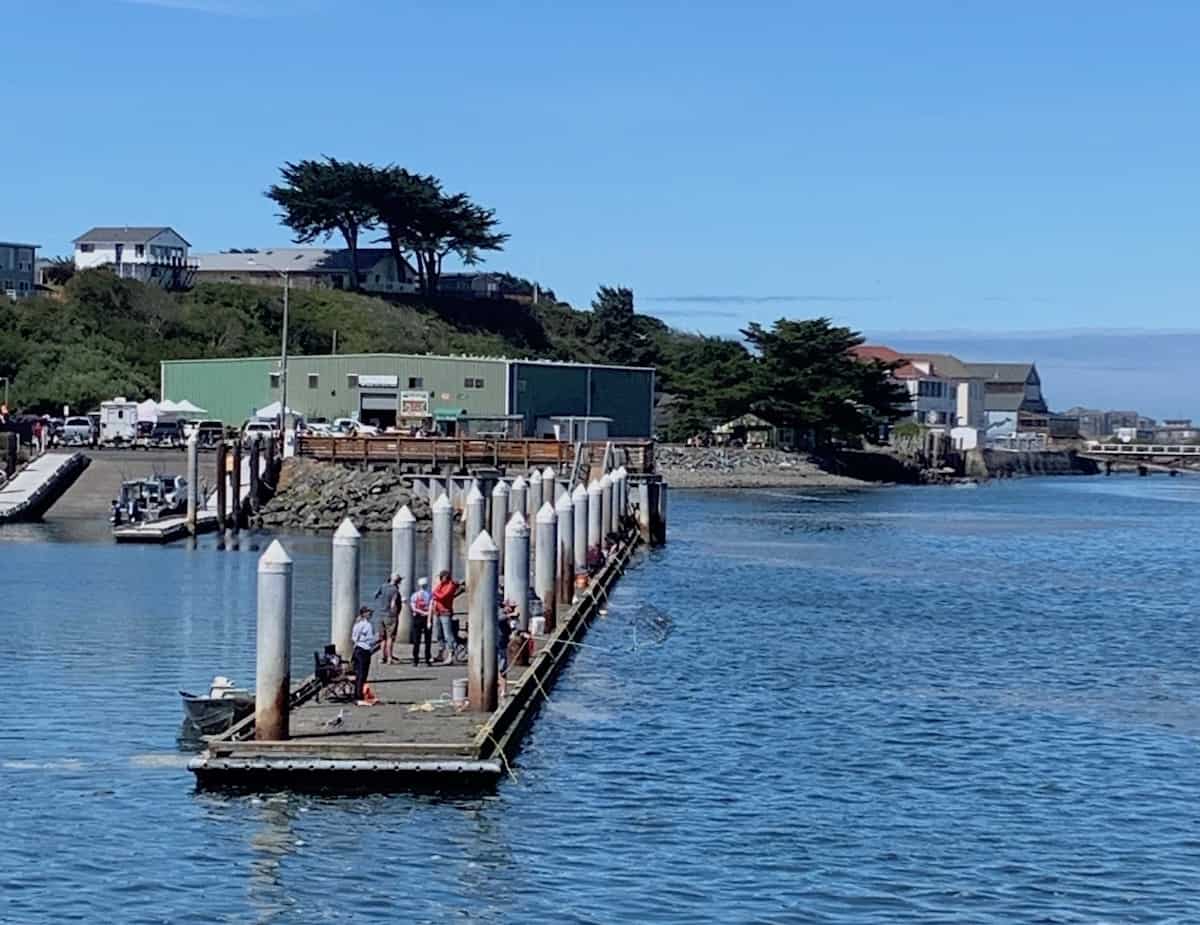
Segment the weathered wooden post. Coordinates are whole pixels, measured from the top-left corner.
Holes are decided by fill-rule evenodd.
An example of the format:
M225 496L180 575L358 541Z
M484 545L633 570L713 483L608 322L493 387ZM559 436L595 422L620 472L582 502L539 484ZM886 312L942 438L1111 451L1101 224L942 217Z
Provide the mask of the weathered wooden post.
M542 472L535 468L528 478L527 507L527 519L534 519L540 510L543 503L542 481Z
M293 561L279 541L275 539L261 557L258 564L257 595L255 734L257 740L279 741L289 738L290 678L290 654L293 599Z
M510 488L509 507L510 514L514 512L520 512L528 521L529 517L527 506L528 496L528 488L527 483L523 476L519 475L512 483Z
M657 486L657 509L656 528L653 533L657 545L665 545L667 541L668 484L664 481L660 481Z
M486 503L483 495L476 481L472 483L466 496L465 513L465 543L469 550L475 539L479 534L485 531L485 513Z
M505 538L505 529L508 519L510 490L506 481L500 478L491 493L491 507L490 534L502 546L506 546ZM505 573L506 550L501 547L498 560L501 573Z
M602 545L603 533L603 520L602 501L603 491L599 481L593 480L589 485L587 490L588 516L587 541L589 550Z
M332 575L331 641L336 647L337 654L348 660L354 651L351 636L359 605L360 595L360 554L361 534L348 517L341 524L333 536Z
M638 485L638 506L637 519L642 541L648 544L651 542L651 522L652 488L651 482L647 478L643 478Z
M498 548L485 530L478 535L468 552L468 697L471 708L478 712L489 713L496 709L498 698L497 606Z
M573 557L574 571L578 574L587 574L588 530L588 493L582 484L576 486L571 496L573 512Z
M241 527L241 520L243 511L241 494L242 482L242 444L240 438L234 441L232 448L232 461L231 484L232 506L231 529L235 539Z
M260 456L261 448L259 435L251 436L249 447L248 474L248 498L251 515L257 516L259 512L260 500Z
M573 539L574 511L571 497L564 493L557 498L555 505L557 521L557 560L556 564L557 586L556 597L559 608L569 607L573 597L574 577L574 544Z
M193 536L197 534L198 501L200 489L199 482L199 434L198 429L192 432L187 442L187 491L186 524L188 533Z
M556 565L558 554L557 531L557 517L554 506L546 501L536 515L535 526L537 537L534 551L535 559L535 593L542 602L547 634L553 629L556 623L556 596L557 586Z
M415 574L416 566L416 520L409 507L405 504L395 514L392 521L392 538L391 575L401 575L399 590L401 601L397 631L397 638L403 642L409 638L412 623L411 598L416 586Z
M227 468L228 448L226 442L222 441L217 444L216 455L216 507L218 538L218 548L224 548L226 540L227 516L226 512L228 500L227 495L228 479Z
M613 482L610 473L605 473L599 481L601 492L601 509L602 535L603 543L607 545L608 537L613 531L614 527Z
M444 571L453 574L453 509L448 495L439 495L431 507L432 527L432 540L430 565L434 583L439 574Z
M521 629L528 629L530 617L529 608L529 577L530 531L524 516L520 510L514 510L504 532L505 556L506 568L504 574L504 599L512 602L517 605Z

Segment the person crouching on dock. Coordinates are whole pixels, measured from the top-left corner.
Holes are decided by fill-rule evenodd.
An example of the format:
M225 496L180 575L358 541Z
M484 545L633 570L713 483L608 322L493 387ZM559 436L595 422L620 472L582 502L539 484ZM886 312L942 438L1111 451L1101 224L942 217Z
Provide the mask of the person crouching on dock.
M352 639L353 645L352 662L355 675L355 698L358 705L369 705L365 698L365 689L369 673L373 649L377 642L377 636L371 621L373 610L368 607L361 607L352 630Z

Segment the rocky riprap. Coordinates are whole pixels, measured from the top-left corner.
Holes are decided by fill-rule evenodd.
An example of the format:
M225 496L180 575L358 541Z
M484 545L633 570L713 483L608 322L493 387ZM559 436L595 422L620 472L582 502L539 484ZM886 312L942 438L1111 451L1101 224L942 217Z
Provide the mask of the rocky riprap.
M390 531L393 516L402 505L407 504L420 525L429 523L429 506L424 497L413 497L407 482L397 473L390 471L371 472L354 470L300 458L285 461L276 495L262 508L261 522L264 527L332 531L348 516L360 531Z
M805 456L771 449L757 449L710 447L685 447L659 444L655 451L656 465L661 469L680 469L688 471L709 471L730 472L742 469L807 469L810 464Z

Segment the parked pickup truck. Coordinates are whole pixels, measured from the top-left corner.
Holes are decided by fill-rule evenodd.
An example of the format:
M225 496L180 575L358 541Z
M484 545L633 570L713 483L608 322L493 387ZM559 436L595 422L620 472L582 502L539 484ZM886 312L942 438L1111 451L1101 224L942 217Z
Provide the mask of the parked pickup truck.
M62 430L62 443L66 446L74 446L91 445L93 441L94 431L92 420L85 416L75 416L66 418Z

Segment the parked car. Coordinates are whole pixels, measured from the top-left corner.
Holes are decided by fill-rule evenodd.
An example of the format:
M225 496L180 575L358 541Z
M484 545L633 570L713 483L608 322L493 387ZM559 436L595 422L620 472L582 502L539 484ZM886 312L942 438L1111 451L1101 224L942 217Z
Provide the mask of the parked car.
M279 433L275 425L271 421L255 420L251 420L246 422L243 426L242 436L245 442L254 437L263 438L277 438Z
M174 448L183 446L185 442L184 432L182 422L176 421L159 421L154 424L147 441L148 447L167 447Z
M199 445L204 448L213 448L224 438L225 430L223 422L215 420L206 420L198 422L195 429L199 436Z
M91 419L85 416L74 416L66 418L62 430L61 443L66 446L84 446L93 444L94 429Z

